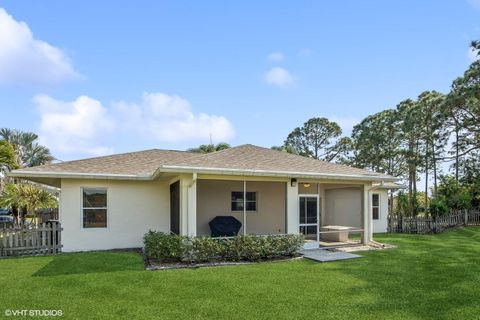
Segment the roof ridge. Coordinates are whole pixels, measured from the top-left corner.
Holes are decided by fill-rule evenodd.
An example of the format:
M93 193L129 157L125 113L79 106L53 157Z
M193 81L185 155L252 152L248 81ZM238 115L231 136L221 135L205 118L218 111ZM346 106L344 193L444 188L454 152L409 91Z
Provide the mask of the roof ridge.
M183 150L164 149L156 148L151 148L151 149L132 151L120 153L116 153L100 156L91 157L79 159L63 161L36 166L34 167L43 167L53 165L59 165L73 163L83 161L94 160L98 160L107 158L112 157L129 155L134 154L141 154L154 151L166 151L170 152L187 153L191 153Z
M209 154L212 155L217 154L223 151L233 150L234 149L238 149L242 147L253 147L259 149L264 150L268 152L280 154L293 158L300 159L307 159L307 161L316 162L320 162L328 166L335 167L339 167L343 168L354 169L370 173L374 175L383 175L381 174L364 168L360 168L343 164L330 162L322 159L318 159L310 157L303 156L298 154L286 152L286 151L277 150L252 144L243 144L238 146L226 149L211 153Z
M211 155L218 154L224 152L229 151L240 148L240 147L251 146L255 146L251 144L243 144L241 145L235 146L220 150L211 152L209 153L202 153L205 155Z
M277 150L273 149L254 145L250 144L245 144L247 145L254 146L254 147L266 150L277 153L279 153L293 157L307 159L324 163L324 164L334 166L339 166L348 168L352 168L360 170L369 171L370 173L370 170L365 169L347 165L345 164L331 162L321 159L315 159L317 158L303 156L299 154L286 152L287 151Z

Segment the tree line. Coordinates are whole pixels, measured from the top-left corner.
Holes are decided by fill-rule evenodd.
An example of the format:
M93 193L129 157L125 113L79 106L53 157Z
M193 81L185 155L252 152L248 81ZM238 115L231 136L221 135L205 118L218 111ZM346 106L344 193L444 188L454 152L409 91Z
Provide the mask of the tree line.
M342 130L338 124L325 118L313 118L293 130L285 139L283 145L271 148L331 162L345 164L391 175L403 179L408 187L407 194L400 193L397 198L397 210L406 215L429 214L440 214L451 208L456 209L479 205L480 195L480 60L475 60L462 75L453 81L450 92L445 94L435 91L424 91L415 99L408 99L401 101L394 107L368 116L354 127L350 136L342 136ZM480 42L472 41L471 47L479 56ZM418 185L422 175L425 186ZM446 172L444 166L450 164Z
M387 174L403 179L408 187L406 193L400 192L395 199L397 213L406 215L429 214L442 214L451 209L460 209L480 205L480 59L472 62L462 76L454 80L450 92L424 91L417 98L400 101L396 106L368 116L354 127L350 136L342 136L342 129L336 122L320 117L309 119L300 127L295 128L286 138L281 146L272 146L273 149L331 162L340 163ZM24 221L25 213L55 204L55 198L52 193L27 182L7 178L6 173L11 170L50 163L55 160L48 148L38 143L38 136L34 133L4 128L0 130L0 206L11 207L17 217ZM207 153L227 149L231 146L226 143L215 144L211 143L187 150L191 152ZM474 40L470 46L480 58L480 42ZM418 186L421 176L426 185ZM448 164L448 170L443 169Z
M340 124L323 117L311 118L288 134L282 145L270 147L273 149L316 159L348 165L390 175L401 178L407 187L407 192L399 192L395 198L391 195L391 203L395 205L395 213L414 216L419 214L436 215L445 213L451 209L462 209L480 205L480 60L475 60L462 75L454 80L448 93L442 93L435 91L424 91L416 99L405 99L393 107L368 116L354 127L350 136L342 136ZM206 153L222 150L231 147L225 143L214 144L210 143L187 151ZM480 55L480 41L473 41L470 48ZM425 185L419 187L421 179Z

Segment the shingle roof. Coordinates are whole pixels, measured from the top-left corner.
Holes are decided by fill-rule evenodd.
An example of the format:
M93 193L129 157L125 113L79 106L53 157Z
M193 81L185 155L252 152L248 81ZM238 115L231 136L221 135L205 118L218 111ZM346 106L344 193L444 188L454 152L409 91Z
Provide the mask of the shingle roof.
M21 169L22 172L36 172L69 173L100 174L131 175L139 175L143 176L152 175L161 165L191 165L194 159L201 158L203 154L181 151L153 149L142 151L118 154L64 162Z
M246 173L251 172L263 172L263 175L273 174L286 176L300 174L339 176L356 176L365 180L378 180L383 178L394 181L393 177L343 165L336 164L247 144L232 148L208 154L190 153L192 152L155 149L79 160L46 165L13 171L12 176L25 177L33 176L58 177L63 174L90 175L110 175L152 178L159 172L166 171L173 172L177 169L181 172L189 171L202 173L203 171L210 172L217 170L228 170Z

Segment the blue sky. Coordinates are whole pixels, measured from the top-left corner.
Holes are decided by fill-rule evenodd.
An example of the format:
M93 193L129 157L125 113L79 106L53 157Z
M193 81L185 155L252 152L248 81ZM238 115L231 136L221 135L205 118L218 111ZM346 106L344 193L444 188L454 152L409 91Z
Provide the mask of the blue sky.
M394 106L401 100L416 96L425 89L447 92L453 79L462 74L472 60L468 53L469 41L480 38L480 0L423 1L255 1L36 1L2 1L0 15L0 126L37 132L42 140L59 159L65 160L104 154L154 148L182 149L208 142L211 134L214 142L226 141L234 145L249 143L265 146L279 145L291 130L312 116L324 116L339 122L347 135L353 124L368 115Z

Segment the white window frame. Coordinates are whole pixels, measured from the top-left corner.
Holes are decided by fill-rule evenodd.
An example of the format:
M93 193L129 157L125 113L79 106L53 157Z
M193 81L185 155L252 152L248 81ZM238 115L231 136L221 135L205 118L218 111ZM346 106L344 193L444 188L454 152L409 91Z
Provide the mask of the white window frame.
M381 208L380 201L380 194L378 193L372 193L372 197L371 201L372 205L371 206L372 220L379 221L377 220L381 220L381 215L380 206ZM378 216L375 220L373 213L373 209L376 208L378 209ZM373 198L375 194L378 198L378 204L376 207L374 204Z
M230 208L231 212L235 213L244 212L258 212L258 192L256 191L246 191L245 194L245 200L244 198L241 202L244 204L245 208L245 211L244 209L240 210L232 210L232 203L234 202L231 198L233 192L240 193L241 193L243 197L244 193L243 191L231 191L230 194ZM248 194L249 193L254 193L255 195L255 201L247 200L246 199L246 194ZM249 203L253 203L251 202L255 203L255 210L247 210L246 204ZM240 202L241 201L236 201L236 202Z
M109 202L108 189L107 187L89 186L85 186L80 188L80 225L82 230L104 230L109 228ZM92 207L84 208L83 203L84 202L83 195L85 189L99 189L104 190L107 196L107 202L105 207ZM106 211L106 226L104 227L84 227L84 218L83 220L84 209L88 210L99 209L105 209Z

